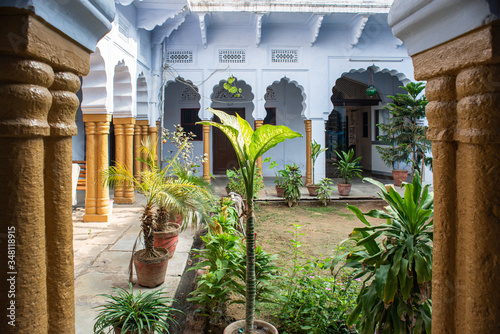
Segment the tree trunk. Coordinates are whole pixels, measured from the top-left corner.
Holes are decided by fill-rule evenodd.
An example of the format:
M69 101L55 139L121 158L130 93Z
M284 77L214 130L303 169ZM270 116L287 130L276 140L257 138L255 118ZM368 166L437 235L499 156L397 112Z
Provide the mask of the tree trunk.
M246 230L246 306L246 312L245 333L249 334L255 332L253 331L255 307L256 288L255 267L255 233L254 222L255 224L254 209L253 196L248 197L248 206Z

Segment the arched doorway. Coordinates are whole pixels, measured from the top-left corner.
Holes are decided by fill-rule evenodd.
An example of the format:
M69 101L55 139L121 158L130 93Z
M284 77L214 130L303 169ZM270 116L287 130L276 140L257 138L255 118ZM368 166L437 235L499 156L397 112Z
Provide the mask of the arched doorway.
M397 75L389 71L381 70L377 67L373 66L365 70L358 70L345 73L336 81L336 85L332 89L331 101L334 107L325 125L325 141L327 149L326 154L326 177L335 177L335 169L332 164L337 158L334 150L343 151L353 149L356 157L362 157L361 162L364 171L377 174L384 174L389 173L374 146L383 144L378 141L378 128L376 124L382 123L390 115L384 106L392 101L391 96L405 91L397 87L404 85ZM377 90L374 95L368 96L366 90L372 83Z
M212 103L212 108L220 110L232 115L237 115L246 120L253 126L254 120L252 116L252 112L254 108L253 101L254 96L251 87L242 80L236 80L236 87L242 89L240 96L236 96L228 92L223 86L226 81L222 79L218 85L214 86L211 97ZM215 175L225 174L227 169L238 168L239 166L234 149L225 135L218 128L213 128L212 133L212 173ZM219 122L218 118L214 115L214 121Z

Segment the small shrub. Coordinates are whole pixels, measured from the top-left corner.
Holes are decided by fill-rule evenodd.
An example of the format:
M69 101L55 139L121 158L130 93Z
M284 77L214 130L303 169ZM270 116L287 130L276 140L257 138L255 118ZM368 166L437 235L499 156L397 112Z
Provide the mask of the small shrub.
M329 187L334 184L333 183L331 179L327 178L323 178L322 180L321 178L319 185L320 187L317 192L317 198L320 203L324 206L327 206L331 198L331 190Z
M290 165L285 165L285 173L282 173L283 177L284 185L284 195L285 203L287 203L289 207L291 207L296 204L297 204L301 197L300 189L303 185L303 181L301 173L299 167L294 164Z

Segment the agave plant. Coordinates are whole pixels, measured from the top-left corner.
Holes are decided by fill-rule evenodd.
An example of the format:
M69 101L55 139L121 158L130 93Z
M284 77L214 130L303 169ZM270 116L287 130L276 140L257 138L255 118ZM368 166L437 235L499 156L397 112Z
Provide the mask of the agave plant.
M364 214L355 206L347 206L366 226L355 228L348 240L354 240L358 247L349 253L345 266L355 269L354 278L364 277L363 285L357 300L358 304L348 319L348 326L359 321L361 333L431 333L431 299L433 218L433 196L428 190L429 184L422 188L418 171L417 170L411 184L404 184L404 199L391 186L388 192L383 184L368 178L363 179L381 188L380 197L388 203L387 212L376 209ZM372 226L365 217L387 219L387 224Z
M227 136L235 151L241 170L245 186L245 192L247 204L246 229L246 310L245 333L253 333L256 291L255 252L255 223L253 195L254 193L254 178L256 171L256 163L257 159L270 149L274 147L279 143L292 138L301 137L301 134L295 132L284 126L263 125L254 132L248 122L237 115L233 116L227 114L219 110L209 109L213 113L218 116L222 123L217 123L208 121L198 122L198 124L205 124L217 127Z

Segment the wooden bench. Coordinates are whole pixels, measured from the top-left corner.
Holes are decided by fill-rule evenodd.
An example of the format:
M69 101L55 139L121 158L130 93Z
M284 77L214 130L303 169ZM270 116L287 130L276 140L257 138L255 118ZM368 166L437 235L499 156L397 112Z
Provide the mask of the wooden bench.
M73 163L75 163L79 165L80 167L80 171L76 190L86 190L86 161L73 161Z

